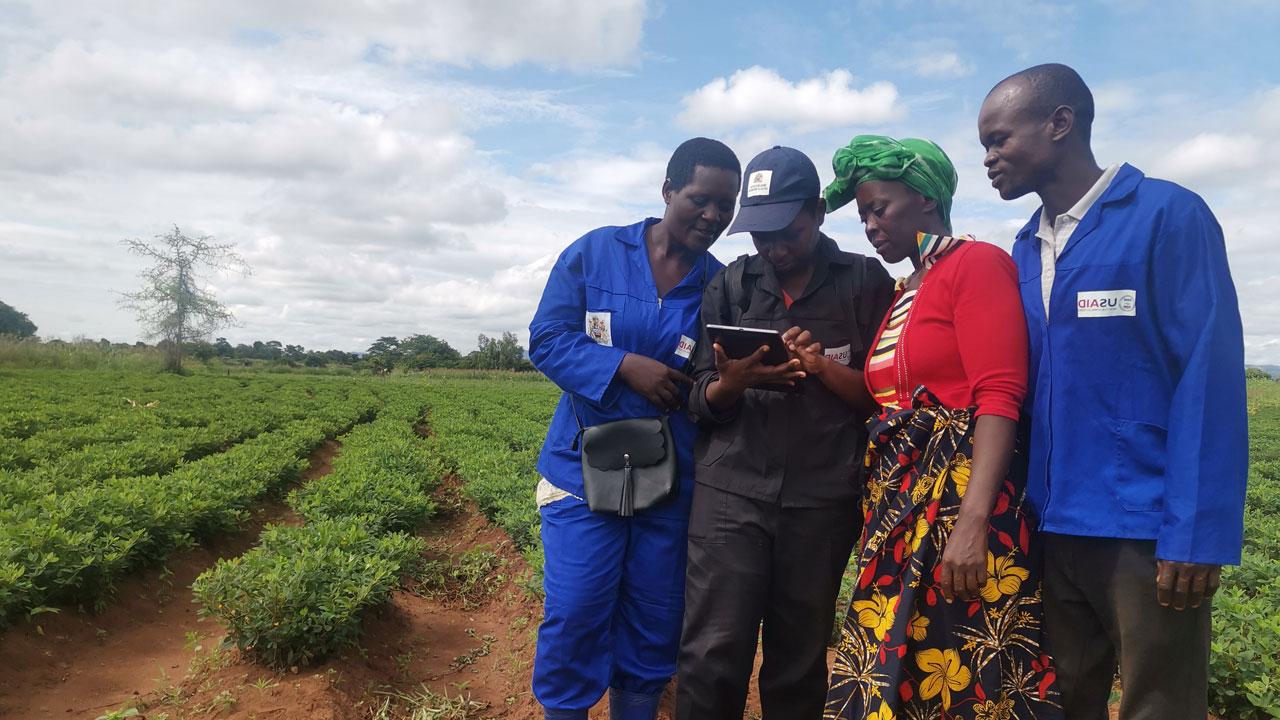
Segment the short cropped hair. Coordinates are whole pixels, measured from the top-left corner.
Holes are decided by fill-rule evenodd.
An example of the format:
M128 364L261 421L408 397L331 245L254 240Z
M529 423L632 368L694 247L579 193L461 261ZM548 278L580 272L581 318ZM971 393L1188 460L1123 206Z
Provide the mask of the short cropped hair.
M726 145L719 141L703 137L696 137L685 141L678 146L671 157L667 166L666 179L670 181L672 190L678 192L692 180L696 167L701 166L726 170L741 177L741 166L736 154Z
M1085 140L1090 138L1095 111L1092 93L1079 74L1069 66L1056 63L1049 63L1031 67L1014 74L997 84L996 88L1012 80L1025 80L1032 91L1027 110L1038 118L1046 118L1061 106L1068 106L1073 110L1076 124Z

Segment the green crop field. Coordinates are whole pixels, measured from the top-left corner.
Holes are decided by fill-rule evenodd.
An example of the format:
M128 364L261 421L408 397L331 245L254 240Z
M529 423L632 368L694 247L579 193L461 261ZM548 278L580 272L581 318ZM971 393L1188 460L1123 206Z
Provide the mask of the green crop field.
M202 612L228 629L228 640L269 666L306 665L356 641L365 614L382 604L421 557L422 545L414 531L431 523L436 511L432 494L443 476L455 474L467 496L519 546L535 572L527 585L536 594L542 554L533 496L536 457L559 391L535 374L442 372L388 377L202 372L183 377L126 369L0 369L0 624L20 624L55 607L90 610L111 603L115 583L180 549L244 526L251 510L271 494L283 495L301 522L268 528L249 552L220 561L197 579L193 588ZM1253 380L1249 388L1251 458L1244 563L1227 571L1215 605L1212 708L1222 718L1280 717L1280 413L1280 384ZM296 482L310 455L330 438L342 443L330 473L310 482Z

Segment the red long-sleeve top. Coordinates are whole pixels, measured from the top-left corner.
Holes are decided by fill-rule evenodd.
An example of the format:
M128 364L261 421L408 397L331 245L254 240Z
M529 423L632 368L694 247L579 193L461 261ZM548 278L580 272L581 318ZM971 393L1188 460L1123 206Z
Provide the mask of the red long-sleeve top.
M923 384L947 407L958 408L977 405L975 416L990 414L1017 420L1027 389L1028 365L1027 334L1020 296L1016 268L1009 255L995 245L967 240L937 260L921 281L895 351L895 362L872 373L867 366L865 380L874 397L874 388L895 387L898 407L910 407L912 392ZM877 335L875 348L887 322L887 316Z

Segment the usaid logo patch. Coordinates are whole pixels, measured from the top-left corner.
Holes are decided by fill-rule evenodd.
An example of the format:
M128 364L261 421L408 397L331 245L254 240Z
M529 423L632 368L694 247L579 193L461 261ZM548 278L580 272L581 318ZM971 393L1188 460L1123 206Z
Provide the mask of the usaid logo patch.
M751 173L748 179L747 197L768 196L770 192L772 172L771 170L761 170Z
M849 365L851 358L851 344L846 344L842 346L834 348L824 348L824 355L832 361L845 365Z
M696 341L682 334L674 354L686 360L690 358L696 346Z
M1112 317L1123 316L1132 317L1136 315L1136 290L1112 290L1108 291L1077 292L1077 317L1082 318Z

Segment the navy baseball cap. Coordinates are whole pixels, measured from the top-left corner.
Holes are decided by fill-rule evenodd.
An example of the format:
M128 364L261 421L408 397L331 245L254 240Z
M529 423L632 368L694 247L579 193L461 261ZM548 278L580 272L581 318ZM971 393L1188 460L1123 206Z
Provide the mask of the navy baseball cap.
M776 146L757 155L748 165L744 173L738 214L728 231L729 234L744 232L770 232L783 229L793 221L805 202L821 196L821 188L816 167L806 155L793 148Z

